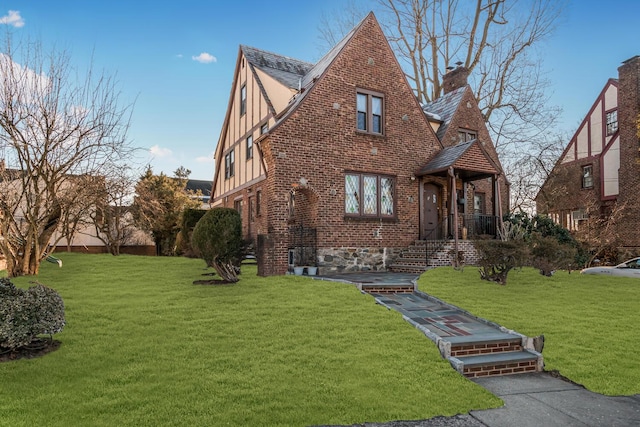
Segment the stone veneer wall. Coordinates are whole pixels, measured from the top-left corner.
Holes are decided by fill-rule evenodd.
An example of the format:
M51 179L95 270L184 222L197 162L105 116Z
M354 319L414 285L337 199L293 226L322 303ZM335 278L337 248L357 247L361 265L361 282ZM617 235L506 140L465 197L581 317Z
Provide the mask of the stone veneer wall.
M401 248L349 248L344 247L340 248L318 248L317 253L318 265L320 274L325 274L333 272L383 271L386 271L400 254Z

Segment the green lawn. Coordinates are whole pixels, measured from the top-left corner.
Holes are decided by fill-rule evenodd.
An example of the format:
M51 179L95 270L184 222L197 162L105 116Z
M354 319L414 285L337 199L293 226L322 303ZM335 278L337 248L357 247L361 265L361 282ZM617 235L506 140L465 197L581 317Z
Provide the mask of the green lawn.
M64 268L44 262L37 280L59 291L65 300L67 327L55 337L63 342L59 350L38 359L0 363L0 426L159 426L283 425L346 424L404 419L420 419L501 405L500 400L455 372L440 356L435 346L397 313L375 304L372 297L359 293L353 286L292 276L265 278L256 277L255 266L244 266L240 282L232 286L205 286L192 284L203 272L203 261L177 258L63 254ZM25 277L14 280L17 285L28 286L31 278Z
M467 267L462 273L451 268L440 268L426 272L419 281L419 288L450 303L460 306L476 315L493 321L529 336L545 335L544 357L546 370L557 370L563 375L595 392L611 395L628 395L640 393L640 353L637 348L640 337L640 280L633 278L619 278L583 275L577 273L558 272L552 277L543 277L534 269L515 270L509 274L507 287L480 280L477 268Z

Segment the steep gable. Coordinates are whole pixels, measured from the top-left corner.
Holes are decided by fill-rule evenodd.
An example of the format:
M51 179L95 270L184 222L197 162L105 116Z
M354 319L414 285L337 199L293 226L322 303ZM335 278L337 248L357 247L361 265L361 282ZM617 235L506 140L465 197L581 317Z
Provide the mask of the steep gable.
M559 163L568 163L601 154L617 135L612 134L606 135L606 112L617 109L618 103L618 82L614 79L609 79L572 137L569 143L560 157Z

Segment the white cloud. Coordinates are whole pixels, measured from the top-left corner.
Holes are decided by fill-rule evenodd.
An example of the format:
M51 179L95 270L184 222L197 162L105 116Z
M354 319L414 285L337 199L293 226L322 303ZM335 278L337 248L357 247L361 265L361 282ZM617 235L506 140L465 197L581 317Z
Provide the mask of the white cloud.
M20 11L9 10L7 15L0 17L0 24L4 24L13 26L17 28L23 27L25 24L24 19L20 15Z
M217 62L217 58L209 53L204 52L197 56L192 56L192 60L202 63L208 63Z
M177 53L176 58L180 58L179 59L183 58L183 54L178 54Z
M195 159L197 163L213 163L214 161L214 152L211 152L211 154L207 156L200 156Z
M163 148L157 145L153 145L149 150L152 155L159 157L167 157L172 155L172 151L171 150L167 148Z

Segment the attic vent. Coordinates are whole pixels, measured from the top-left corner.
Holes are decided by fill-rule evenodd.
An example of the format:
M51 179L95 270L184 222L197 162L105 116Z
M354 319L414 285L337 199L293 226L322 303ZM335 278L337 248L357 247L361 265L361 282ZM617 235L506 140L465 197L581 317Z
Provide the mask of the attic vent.
M573 221L577 221L588 220L588 215L586 211L582 209L578 210L576 210L571 212L572 219Z

